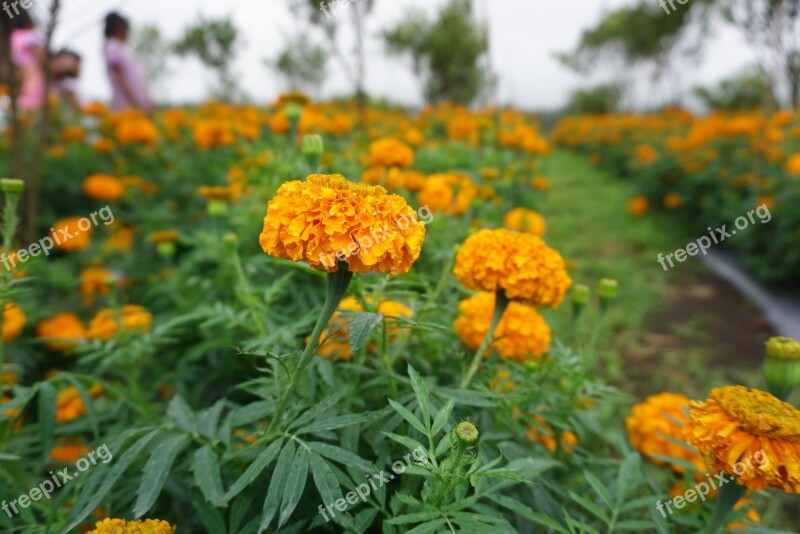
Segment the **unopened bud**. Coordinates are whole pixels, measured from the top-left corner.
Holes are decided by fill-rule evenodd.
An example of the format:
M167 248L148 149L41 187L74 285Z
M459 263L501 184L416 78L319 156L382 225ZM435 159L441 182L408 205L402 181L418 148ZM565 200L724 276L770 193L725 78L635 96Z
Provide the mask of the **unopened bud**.
M302 153L308 158L321 158L324 152L324 143L321 135L311 134L303 136L302 141Z
M456 428L456 435L459 441L462 445L471 446L478 442L479 432L476 426L470 422L465 421L458 424Z
M613 300L617 298L618 294L618 282L613 279L603 279L599 282L598 289L598 295L601 300Z
M794 339L785 337L773 337L766 342L766 358L762 367L769 390L777 397L786 400L794 389L800 385L800 342Z
M297 103L287 103L284 108L284 112L288 120L294 122L298 120L302 114L303 110L302 106Z

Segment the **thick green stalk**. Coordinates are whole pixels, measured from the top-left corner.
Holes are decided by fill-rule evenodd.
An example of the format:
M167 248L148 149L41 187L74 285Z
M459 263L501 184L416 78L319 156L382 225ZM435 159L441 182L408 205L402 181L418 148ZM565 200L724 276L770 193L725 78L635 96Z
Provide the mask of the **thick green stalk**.
M473 357L471 364L467 372L462 378L460 385L460 389L466 389L476 372L485 352L489 346L502 316L509 302L504 291L497 291L493 318L488 331L480 346Z
M344 262L339 262L338 270L327 275L328 286L326 299L322 309L307 345L301 356L297 366L291 377L287 386L276 407L273 418L267 430L267 434L274 432L278 426L282 415L300 377L311 362L323 332L345 294L352 279L353 273L348 270L348 264Z

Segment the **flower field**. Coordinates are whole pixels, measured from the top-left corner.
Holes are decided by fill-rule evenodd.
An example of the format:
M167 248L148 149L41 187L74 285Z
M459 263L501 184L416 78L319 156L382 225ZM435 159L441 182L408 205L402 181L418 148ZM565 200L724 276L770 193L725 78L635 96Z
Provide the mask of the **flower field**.
M626 292L626 282L584 267L592 258L568 256L552 243L574 240L550 198L565 185L552 158L584 158L629 182L638 193L620 224L635 225L661 210L691 237L764 205L774 219L769 225L756 224L731 247L762 280L789 282L799 273L800 118L790 113L695 116L672 110L659 115L584 116L565 119L548 132L530 115L510 109L473 111L450 105L428 106L417 112L374 105L360 111L354 101L315 102L291 92L269 106L235 106L213 101L196 108L161 109L150 118L133 110L114 114L100 104L90 105L81 122L58 121L57 142L49 144L43 164L42 209L34 240L23 240L19 227L26 224L25 183L10 178L0 181L5 203L0 297L3 301L0 424L0 532L182 533L339 532L431 533L788 532L797 521L796 494L800 492L800 411L787 401L800 380L800 342L771 337L748 384L720 385L701 398L652 389L643 402L632 396L624 373L608 371L616 324L607 317L628 315L641 295Z

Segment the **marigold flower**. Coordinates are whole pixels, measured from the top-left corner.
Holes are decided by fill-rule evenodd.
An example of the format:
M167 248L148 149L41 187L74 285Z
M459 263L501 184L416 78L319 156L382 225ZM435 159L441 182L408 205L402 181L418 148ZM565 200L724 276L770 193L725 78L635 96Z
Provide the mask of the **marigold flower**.
M788 159L786 165L786 171L791 175L796 176L800 176L800 153L792 155Z
M102 267L94 267L89 267L83 270L80 276L80 293L85 303L92 304L94 296L97 294L108 296L110 292L109 284L113 283L118 279L115 273Z
M542 444L552 452L556 452L557 444L552 426L541 416L534 416L533 418L539 426L531 424L527 433L528 440ZM568 454L573 454L578 441L577 436L571 431L566 430L561 433L559 437L559 441L562 450Z
M19 306L15 303L9 302L5 304L3 316L3 337L5 343L9 343L18 337L23 331L26 321L26 316Z
M57 237L55 247L66 252L73 252L82 251L88 248L91 244L91 239L94 229L92 225L80 224L89 220L78 217L71 217L56 221L53 226L53 230L52 234ZM86 227L84 231L81 226Z
M628 205L628 211L631 216L638 217L643 215L648 212L649 206L649 201L645 198L641 196L638 196L631 199Z
M75 314L69 313L61 313L50 318L39 322L37 325L37 337L47 340L45 346L49 349L58 352L64 352L73 348L78 341L86 338L86 329L82 321Z
M87 336L90 339L97 339L106 340L116 335L119 330L128 331L137 331L146 332L150 331L152 324L152 315L141 306L135 305L126 305L119 309L108 308L99 311L90 322L88 327Z
M174 534L177 528L171 525L166 521L154 519L149 519L132 521L128 521L124 519L118 519L106 518L96 523L94 529L89 531L87 534Z
M655 456L659 455L686 461L693 465L702 473L706 468L703 457L678 444L674 440L683 441L682 435L684 426L688 422L687 410L691 400L683 395L666 392L648 397L645 401L632 407L631 414L625 419L629 442L641 454L658 465L669 465L676 473L682 473L686 470L683 464L669 462Z
M564 261L558 252L550 248L538 237L502 229L493 230L483 229L472 235L464 242L457 256L453 272L463 284L472 289L491 292L504 291L508 299L537 307L543 306L556 307L561 303L572 282L565 269Z
M88 412L82 396L75 386L71 386L58 392L56 402L56 422L68 422L83 416ZM89 395L93 398L100 396L104 391L100 384L94 384L88 391Z
M400 140L392 138L386 138L372 142L369 151L369 158L372 166L393 167L405 168L411 166L414 161L414 154L412 149Z
M741 386L728 386L712 389L706 401L697 401L690 403L689 420L684 430L684 438L702 453L708 455L713 471L724 471L737 479L738 483L756 491L772 487L791 493L800 493L800 410L766 392Z
M519 207L513 209L506 214L503 221L503 225L508 229L520 232L527 233L541 237L543 236L546 230L546 223L544 218L538 212Z
M523 362L528 361L538 361L549 349L552 339L551 331L545 320L533 307L511 301L506 309L494 333L492 344L483 356L488 357L492 348L496 349L502 358ZM495 293L479 293L462 301L459 305L459 315L454 323L454 329L468 348L473 351L478 350L489 329L492 320L496 297Z
M343 299L332 317L328 327L321 337L319 346L316 352L317 355L332 358L340 358L344 360L351 360L353 355L350 350L349 339L349 323L347 318L343 317L341 312L364 312L363 308L354 296L348 296ZM413 318L413 311L400 303L385 299L378 307L377 312L389 319L394 318ZM399 337L400 332L395 321L387 320L387 334L389 342L394 343Z
M115 131L116 136L119 142L125 144L135 144L140 143L145 144L155 142L158 137L158 133L154 124L147 118L137 113L128 113L121 114L118 118L118 122Z
M338 269L337 259L348 263L350 272L362 273L372 271L389 272L392 276L407 272L420 254L425 234L425 224L416 220L416 214L401 196L388 194L384 187L353 184L340 175L311 175L304 181L295 181L284 183L269 204L260 241L264 253L294 261L305 261L313 268L332 272Z
M165 243L170 243L174 242L178 239L180 234L177 230L164 230L150 233L147 238L150 243L154 245L157 245Z
M89 449L84 445L80 444L62 444L52 448L50 452L50 459L55 462L74 464L82 457L88 453L89 453Z
M552 184L549 179L543 176L539 176L532 178L531 187L536 190L543 191L547 191L552 189Z
M91 198L105 202L113 202L118 200L124 196L125 191L125 187L121 180L111 175L99 174L95 174L87 177L83 183L83 191Z
M663 206L667 209L674 209L680 206L683 202L682 197L678 194L674 193L670 193L665 196L663 200Z

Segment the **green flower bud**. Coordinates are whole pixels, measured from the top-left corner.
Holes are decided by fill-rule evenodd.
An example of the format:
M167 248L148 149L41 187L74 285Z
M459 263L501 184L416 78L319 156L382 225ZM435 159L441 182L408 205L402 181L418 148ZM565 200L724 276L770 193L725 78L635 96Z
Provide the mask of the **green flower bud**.
M156 250L159 255L166 258L171 257L175 254L176 250L176 245L174 241L170 241L168 242L161 242L156 245Z
M794 339L786 337L771 337L766 344L766 352L767 358L774 358L796 360L800 360L800 342Z
M572 292L572 301L575 306L585 306L589 302L591 295L591 291L589 287L582 284L578 284L573 287Z
M303 136L302 143L302 154L308 158L320 158L324 152L324 145L322 137L320 135L312 134Z
M791 338L781 337L773 337L766 342L766 358L763 366L763 370L768 387L771 393L782 400L786 400L794 389L800 385L800 342Z
M208 201L207 212L211 217L218 217L226 215L228 212L228 205L225 201L214 199Z
M286 116L289 121L293 122L297 121L301 117L303 110L302 106L297 103L287 103L284 108L284 112Z
M465 446L471 446L477 443L479 436L479 432L476 426L470 422L465 421L458 424L456 428L456 435L460 443Z
M232 248L235 248L238 242L238 238L235 234L231 233L228 233L223 236L223 242L227 245Z
M598 289L598 295L601 300L613 300L617 298L618 294L618 282L613 279L603 279L599 282Z
M23 191L24 187L24 181L18 179L2 178L0 181L0 189L6 194L12 194L14 193L19 194Z

